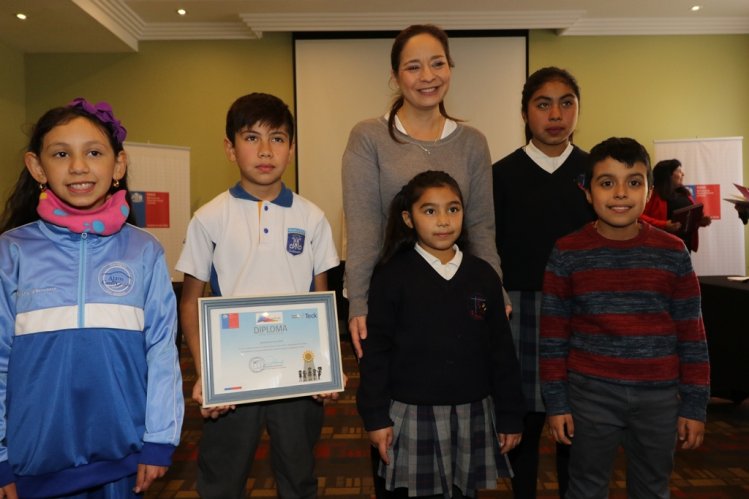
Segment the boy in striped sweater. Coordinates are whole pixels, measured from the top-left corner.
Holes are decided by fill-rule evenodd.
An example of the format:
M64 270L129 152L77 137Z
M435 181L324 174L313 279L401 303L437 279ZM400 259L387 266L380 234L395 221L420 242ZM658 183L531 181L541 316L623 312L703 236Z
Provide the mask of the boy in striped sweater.
M647 150L631 138L609 138L590 151L590 169L586 176L586 195L599 219L558 240L545 271L541 322L540 371L551 436L558 442L571 444L569 499L608 498L608 486L618 446L622 445L627 456L627 497L667 497L677 437L683 449L695 449L702 444L709 392L709 361L701 312L699 284L682 240L638 220L652 191L652 173Z

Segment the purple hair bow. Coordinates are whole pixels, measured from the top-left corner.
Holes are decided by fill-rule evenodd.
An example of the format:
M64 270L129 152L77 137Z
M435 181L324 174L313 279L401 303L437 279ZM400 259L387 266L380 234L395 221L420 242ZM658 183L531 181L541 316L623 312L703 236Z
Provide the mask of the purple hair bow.
M122 144L126 138L127 132L119 120L114 117L112 107L106 102L100 102L95 105L80 97L71 101L67 107L78 108L94 116L106 125L110 125L114 137L118 143Z

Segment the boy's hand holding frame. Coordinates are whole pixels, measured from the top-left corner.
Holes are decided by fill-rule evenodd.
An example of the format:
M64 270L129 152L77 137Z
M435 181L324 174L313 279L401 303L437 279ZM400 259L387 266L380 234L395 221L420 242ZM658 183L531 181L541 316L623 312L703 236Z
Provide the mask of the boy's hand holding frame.
M209 418L214 420L219 418L219 417L236 408L236 406L234 405L219 406L207 408L202 408L203 403L202 380L201 376L198 376L192 392L192 399L202 407L200 409L201 415L205 420Z

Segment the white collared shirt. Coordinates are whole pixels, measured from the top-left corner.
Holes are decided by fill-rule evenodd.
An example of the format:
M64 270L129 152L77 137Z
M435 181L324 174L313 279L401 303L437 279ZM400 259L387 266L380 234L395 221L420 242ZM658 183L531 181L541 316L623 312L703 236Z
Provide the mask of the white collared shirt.
M436 272L446 280L451 280L456 273L462 261L463 255L457 245L453 245L453 249L456 251L454 257L448 262L444 264L440 261L440 259L428 252L417 243L415 246L415 250L433 267Z
M547 155L539 149L530 140L527 145L523 148L532 161L547 172L552 173L564 163L571 153L573 149L573 145L570 142L562 154L556 157L551 157Z

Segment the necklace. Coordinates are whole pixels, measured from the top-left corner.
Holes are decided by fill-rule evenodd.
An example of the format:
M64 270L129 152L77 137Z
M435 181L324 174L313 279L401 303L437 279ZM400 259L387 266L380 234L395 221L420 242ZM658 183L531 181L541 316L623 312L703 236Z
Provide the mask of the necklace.
M436 128L438 129L437 133L432 133L431 136L436 136L435 140L421 140L414 137L408 133L405 120L396 115L402 132L404 132L408 137L412 139L412 144L418 147L428 155L431 155L431 151L427 146L435 146L442 138L446 122L446 119L440 115L440 119ZM426 146L420 142L426 142Z
M426 147L420 143L418 142L413 142L411 143L415 145L424 151L427 155L431 155L431 150ZM437 138L439 139L436 139L428 145L432 146L436 145L436 143L441 139ZM415 140L417 139L412 139Z

